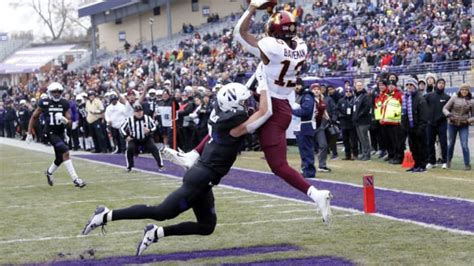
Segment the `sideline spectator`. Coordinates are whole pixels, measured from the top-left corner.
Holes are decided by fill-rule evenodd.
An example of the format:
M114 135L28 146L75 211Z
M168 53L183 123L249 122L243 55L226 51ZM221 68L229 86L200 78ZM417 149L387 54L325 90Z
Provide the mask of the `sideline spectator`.
M316 104L317 110L316 120L317 124L315 136L315 145L315 151L318 155L319 160L318 165L319 165L317 171L322 172L331 172L331 169L327 167L328 144L325 131L328 125L330 118L326 109L328 104L324 101L327 97L322 96L319 84L314 84L310 86L314 95Z
M315 101L313 92L309 88L305 89L303 87L303 82L301 79L297 79L297 84L295 90L298 98L296 106L292 106L292 111L293 115L300 118L299 130L295 130L294 134L295 134L299 152L301 159L301 172L304 178L315 178L316 174L316 170L314 164L314 138L316 126L315 113Z
M339 100L337 110L341 131L342 129L342 134L345 156L342 160L353 160L358 158L359 151L358 147L358 143L357 132L353 122L352 118L354 107L354 91L350 88L345 88L345 96Z
M114 92L110 96L110 103L107 107L105 111L105 120L111 132L114 143L115 149L114 153L125 153L125 141L123 137L120 133L120 128L126 119L127 117L125 113L125 106L121 103L118 102L118 97Z
M71 149L77 151L79 148L79 113L76 101L72 98L70 93L65 93L64 95L64 99L66 99L69 103L70 110L71 114L71 127L67 127L66 129L69 137L69 142L68 144L70 151Z
M403 97L402 104L402 120L401 125L403 130L407 133L409 145L415 163L413 167L405 171L408 172L426 172L426 156L425 143L424 139L428 117L428 107L424 98L417 89L418 82L413 78L410 78L405 81L405 85L406 91Z
M21 99L19 103L20 105L17 112L19 126L21 139L24 140L26 139L26 135L28 130L28 126L29 120L32 114L29 107L27 106L27 102L25 99Z
M453 96L446 104L443 108L443 112L448 119L448 131L449 139L447 165L450 169L453 156L456 139L456 135L459 133L463 155L464 165L464 169L468 171L471 170L470 157L470 153L468 144L469 134L469 125L474 123L474 99L472 98L472 94L470 90L470 85L466 84L462 84L459 89L456 95Z
M429 117L427 129L428 149L428 155L429 153L427 169L435 168L437 163L436 158L435 145L436 137L438 137L441 149L442 163L442 168L447 170L447 119L443 112L443 108L445 104L450 100L450 96L445 93L445 83L444 79L438 79L436 83L436 90L426 95L426 99L429 110L430 117Z
M4 122L5 124L5 129L7 138L15 138L16 131L15 126L15 124L17 120L17 115L15 110L13 106L13 100L9 99L5 101L5 107L6 105L5 112Z
M86 119L89 127L89 131L93 139L95 149L92 153L97 153L106 152L107 148L106 147L106 136L103 135L103 131L101 125L103 116L104 108L103 104L96 96L95 91L91 90L88 93L88 99L86 103L86 107L87 117Z
M4 107L4 103L2 102L0 102L0 137L4 137L5 135L5 122L4 122L6 111Z
M371 122L371 101L370 97L367 92L363 86L362 82L358 81L356 84L355 98L354 102L352 118L353 119L353 123L356 129L358 138L361 144L361 156L360 160L365 161L370 160L371 156L371 149L369 137L369 130Z

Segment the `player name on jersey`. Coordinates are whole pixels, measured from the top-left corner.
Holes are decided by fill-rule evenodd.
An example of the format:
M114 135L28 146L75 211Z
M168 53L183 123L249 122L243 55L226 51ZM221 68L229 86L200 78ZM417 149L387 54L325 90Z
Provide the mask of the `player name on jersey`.
M303 58L303 60L306 56L306 52L305 49L297 50L293 50L284 48L284 56L293 59L299 59Z

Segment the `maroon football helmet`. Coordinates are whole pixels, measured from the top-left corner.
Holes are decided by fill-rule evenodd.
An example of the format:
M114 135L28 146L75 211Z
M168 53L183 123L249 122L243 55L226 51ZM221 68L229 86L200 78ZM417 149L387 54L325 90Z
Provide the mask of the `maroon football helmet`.
M290 39L296 36L297 30L296 18L290 12L282 10L271 15L271 16L267 24L267 31L268 35L280 39Z

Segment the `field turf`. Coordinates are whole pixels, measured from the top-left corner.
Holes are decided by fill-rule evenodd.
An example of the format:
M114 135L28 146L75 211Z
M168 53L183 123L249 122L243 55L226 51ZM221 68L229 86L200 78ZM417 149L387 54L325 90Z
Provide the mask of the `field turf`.
M180 179L155 173L136 171L127 174L124 169L77 158L73 162L79 175L89 183L85 189L76 189L62 166L55 175L55 184L52 188L47 185L43 172L53 159L52 154L0 144L0 206L2 213L0 220L0 264L18 264L64 262L81 263L80 259L93 259L112 264L130 263L203 264L215 264L263 262L284 265L319 264L323 263L372 265L389 264L474 265L474 232L470 235L424 227L413 223L393 220L338 209L334 210L334 221L329 227L322 224L312 205L302 202L245 191L226 186L217 186L215 190L218 225L213 235L205 237L199 236L174 237L164 238L146 250L142 260L133 256L145 225L152 222L163 225L194 219L192 212L185 213L174 220L159 223L151 220L114 222L108 225L105 237L98 229L86 237L80 236L82 228L97 205L104 204L111 208L119 208L137 204L155 204L180 185ZM374 173L376 186L393 189L467 199L474 205L474 173L460 170L462 165L456 164L449 170L436 169L422 174L408 174L399 166L390 166L378 159L368 163L339 161L328 161L334 172L318 174L318 178L361 185L362 174ZM239 157L236 167L269 171L259 152L245 152ZM293 146L289 152L289 161L295 167L299 166L299 158ZM361 197L352 200L361 201Z

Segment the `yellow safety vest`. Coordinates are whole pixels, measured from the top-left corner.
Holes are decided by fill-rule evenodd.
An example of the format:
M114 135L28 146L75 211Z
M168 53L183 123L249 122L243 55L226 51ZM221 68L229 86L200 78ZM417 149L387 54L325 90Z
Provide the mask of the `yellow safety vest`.
M401 115L402 107L400 102L392 97L389 97L384 104L385 108L385 113L384 111L382 120L383 122L396 123L400 123L401 121Z
M382 102L378 101L379 102L376 102L374 109L374 116L375 120L379 121L380 120L382 119L382 110L383 110L382 106Z

